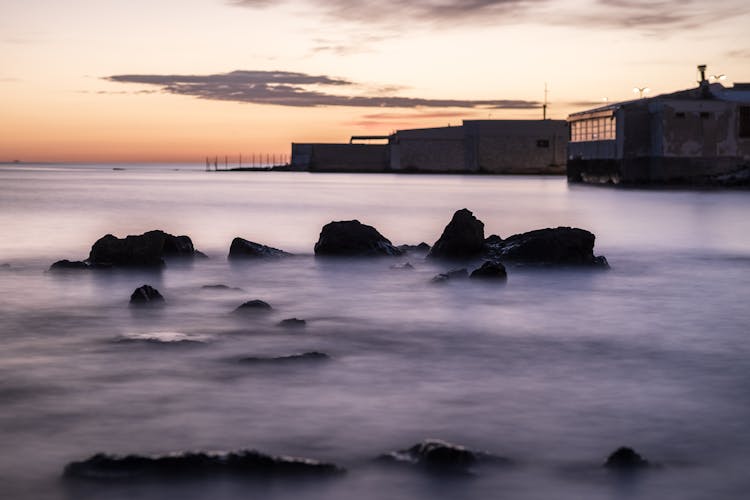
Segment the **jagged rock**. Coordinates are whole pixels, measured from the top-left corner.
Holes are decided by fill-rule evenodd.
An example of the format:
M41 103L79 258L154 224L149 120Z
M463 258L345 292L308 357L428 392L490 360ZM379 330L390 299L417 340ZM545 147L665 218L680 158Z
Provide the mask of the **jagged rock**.
M271 305L264 301L256 299L248 301L237 307L234 311L237 313L264 312L272 310Z
M228 291L237 292L241 292L244 290L243 289L235 287L230 287L226 285L222 284L218 284L214 285L205 285L201 287L201 288L205 290Z
M470 278L475 279L490 280L507 281L507 273L503 263L491 261L485 261L480 268L476 269L470 274Z
M279 249L246 240L237 236L231 243L228 259L243 259L266 258L276 258L292 256L291 254Z
M196 253L191 240L188 236L175 236L159 230L153 230L140 235L130 235L122 239L116 237L110 234L106 235L95 242L89 254L88 263L95 267L110 267L127 266L158 267L164 265L163 257L194 257L200 253Z
M432 278L431 282L436 283L443 283L452 280L466 279L469 275L467 269L463 268L459 269L453 270L444 273L439 274Z
M501 237L497 235L493 234L484 239L484 244L487 245L493 246L495 245L502 244L503 241Z
M333 464L321 462L309 459L267 455L254 450L242 450L234 452L188 452L155 456L130 455L124 456L97 454L84 461L70 463L64 468L64 478L95 479L121 479L154 478L189 479L197 476L216 475L230 475L261 478L307 476L331 476L341 474L345 470Z
M481 462L501 464L511 464L509 459L483 452L470 450L462 446L435 439L428 439L407 449L389 453L380 457L380 461L399 463L403 463L421 466L431 470L446 471L444 470L464 471Z
M473 215L472 212L465 208L455 212L451 220L444 230L441 236L431 249L427 256L431 258L439 258L458 259L474 257L482 252L484 244L484 224Z
M425 253L429 252L431 248L430 245L424 242L419 243L421 244L415 245L408 245L406 244L402 245L397 246L404 254L413 253Z
M632 470L650 467L649 461L645 459L631 448L627 447L621 447L611 454L610 454L603 466L607 468L621 470Z
M330 356L324 353L315 351L284 356L272 357L247 357L240 359L240 362L245 363L257 363L261 364L272 363L279 363L303 361L325 361L330 359Z
M283 320L279 322L278 326L286 328L302 328L306 326L306 321L303 319L293 318L289 318Z
M499 244L493 245L489 250L491 258L525 263L559 265L591 265L607 267L607 263L605 257L595 257L593 251L595 236L588 231L579 228L560 227L536 230L511 236L504 240Z
M395 246L372 226L365 225L356 220L349 221L338 221L327 224L322 228L319 239L315 245L314 250L316 256L397 256L402 254L401 250Z
M52 264L49 270L53 272L66 271L73 271L88 270L92 267L89 264L83 261L70 261L66 259L55 262Z
M130 303L134 305L144 305L151 304L149 305L163 304L165 300L158 290L148 285L143 285L135 290L130 297Z

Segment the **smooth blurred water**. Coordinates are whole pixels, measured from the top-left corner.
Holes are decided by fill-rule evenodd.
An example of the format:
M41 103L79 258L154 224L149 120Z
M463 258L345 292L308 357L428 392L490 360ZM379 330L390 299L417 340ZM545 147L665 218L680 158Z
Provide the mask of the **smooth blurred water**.
M750 345L747 332L750 283L750 193L743 191L647 191L568 186L562 178L357 175L227 172L157 166L43 166L0 167L0 266L0 316L0 497L25 499L288 498L337 499L363 498L662 499L745 499L750 485ZM454 267L414 257L365 260L316 260L311 253L321 227L331 220L357 219L374 226L395 243L434 242L455 210L465 207L485 222L486 233L507 236L532 229L562 225L582 227L597 234L596 254L605 255L613 268L609 272L511 267L506 287L460 280L442 286L429 283L432 276ZM99 452L152 454L183 450L243 448L333 461L349 469L347 476L333 481L250 483L225 479L169 483L68 483L59 478L65 464ZM85 259L93 242L105 234L139 234L152 228L189 236L210 258L189 264L171 262L162 272L97 272L56 275L44 272L56 259ZM439 477L379 466L371 460L381 453L404 448L431 436L513 458L517 467L481 470L473 477ZM608 453L626 444L665 467L628 479L605 473L600 466ZM293 259L229 264L225 256L235 235L297 253ZM127 305L131 291L147 282L165 295L168 306L156 311L134 311ZM309 351L328 352L331 361L252 365L238 361L246 356L282 356ZM256 318L239 318L230 311L254 297L272 303L272 313ZM308 320L305 329L282 329L276 323L291 316ZM215 283L243 289L232 291L202 289ZM390 267L409 260L414 271Z

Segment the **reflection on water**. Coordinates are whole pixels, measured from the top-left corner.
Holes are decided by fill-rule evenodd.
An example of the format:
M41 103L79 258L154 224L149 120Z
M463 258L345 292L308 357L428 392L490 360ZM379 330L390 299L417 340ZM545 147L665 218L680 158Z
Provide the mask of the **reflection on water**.
M747 299L750 282L749 198L742 192L669 192L568 188L560 178L527 178L211 173L135 167L115 172L105 168L69 168L44 171L0 170L0 262L11 266L0 269L0 444L0 493L6 498L322 498L461 498L730 498L745 498L750 440L748 388ZM395 243L434 242L454 210L466 206L485 222L487 233L510 234L540 227L567 225L583 227L597 234L597 252L610 260L612 271L597 272L510 267L506 287L460 280L439 287L429 282L434 275L455 267L408 256L390 260L317 260L310 254L320 228L330 220L356 218L375 226ZM329 460L350 469L345 478L320 482L244 482L227 478L174 483L126 484L69 483L58 480L64 464L99 452L148 454L184 450L234 450L243 448ZM157 228L190 236L211 258L188 265L171 263L162 272L43 273L55 259L85 257L92 242L107 232L121 236ZM379 454L406 447L427 437L441 438L515 459L519 466L466 478L438 477L372 463ZM631 479L615 478L598 467L612 450L626 444L666 467ZM235 235L301 254L294 258L262 262L227 263L226 252ZM156 311L128 308L129 293L146 282L164 294L166 306ZM325 362L241 363L240 358L274 358L319 351L331 357ZM240 303L259 298L274 306L269 314L251 317L230 314ZM282 328L279 321L294 317L307 320L305 328ZM238 290L204 288L219 283ZM391 268L409 261L414 270Z

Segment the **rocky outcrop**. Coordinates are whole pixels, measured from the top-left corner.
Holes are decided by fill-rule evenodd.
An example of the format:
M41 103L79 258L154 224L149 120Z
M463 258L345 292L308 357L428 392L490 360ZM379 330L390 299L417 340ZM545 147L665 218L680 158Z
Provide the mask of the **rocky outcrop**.
M398 248L405 254L414 254L412 253L420 254L420 253L424 254L430 251L431 248L430 245L424 242L419 243L421 244L415 245L409 245L405 244L403 245L399 245Z
M498 242L488 243L485 248L488 255L492 260L499 260L533 264L560 265L608 266L605 257L595 257L593 251L595 235L583 229L567 227L556 227L536 230L511 236Z
M237 313L248 313L267 312L272 310L272 306L266 302L258 299L254 299L246 302L236 308L234 312Z
M324 353L316 351L311 351L298 354L284 356L270 357L259 357L253 356L242 358L239 361L243 363L262 364L270 364L294 362L309 361L325 361L330 360L330 356Z
M339 221L326 224L322 229L314 250L316 256L397 256L402 254L401 250L396 247L373 227L361 223L357 220Z
M175 236L159 230L153 230L140 235L130 235L122 239L109 234L104 236L94 243L89 254L88 263L95 267L159 267L164 265L164 257L192 257L204 255L195 250L191 239L187 236Z
M480 268L473 270L469 277L472 279L501 281L503 282L507 281L507 272L505 267L502 263L493 261L485 261Z
M55 262L51 266L49 271L54 272L81 271L89 270L91 267L89 264L83 261L72 261L66 259Z
M290 329L299 328L304 328L306 325L306 321L303 319L293 318L289 318L283 320L279 322L278 326L285 328L292 328Z
M293 256L285 251L236 237L231 244L228 259L248 259L271 258L277 258Z
M473 215L471 211L465 208L455 212L451 220L444 230L441 236L428 253L428 257L434 258L461 259L475 257L483 252L484 244L484 224Z
M435 439L428 439L407 449L389 453L380 457L381 462L402 463L420 466L429 470L440 471L454 471L459 472L466 471L470 468L483 462L501 464L511 464L509 459L483 452L470 450L462 446Z
M143 285L135 290L131 295L130 300L130 305L153 305L164 304L165 300L159 291L149 285Z
M334 464L301 458L267 455L254 450L242 450L235 452L188 452L155 456L130 455L124 456L97 454L84 461L70 463L65 467L63 477L70 479L123 479L154 478L187 479L210 475L227 475L264 478L308 476L317 477L336 476L345 471Z
M651 465L648 460L645 459L631 448L627 447L620 447L609 456L603 466L610 469L627 471L625 470L636 470L650 467Z

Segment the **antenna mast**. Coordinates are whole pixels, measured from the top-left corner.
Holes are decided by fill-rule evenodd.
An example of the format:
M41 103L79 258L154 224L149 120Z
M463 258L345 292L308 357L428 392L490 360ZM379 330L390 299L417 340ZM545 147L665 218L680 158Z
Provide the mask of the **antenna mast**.
M546 120L547 118L548 95L548 87L546 82L545 81L544 93L543 114L543 120Z

